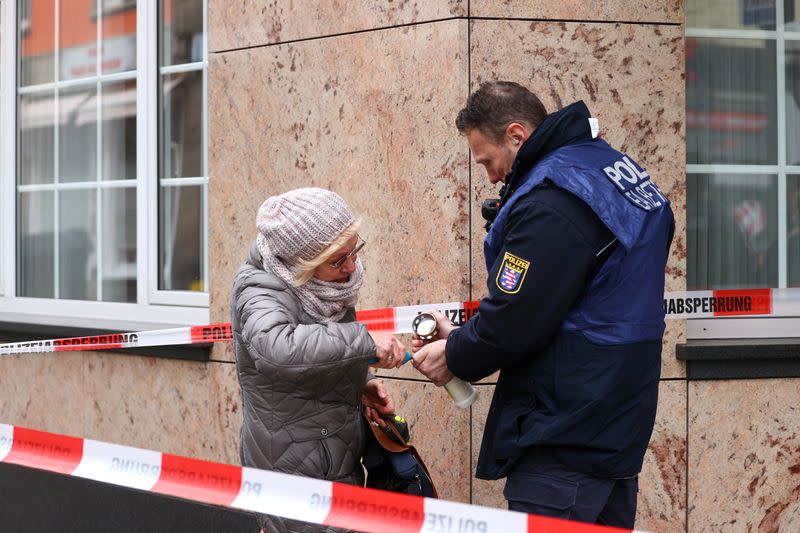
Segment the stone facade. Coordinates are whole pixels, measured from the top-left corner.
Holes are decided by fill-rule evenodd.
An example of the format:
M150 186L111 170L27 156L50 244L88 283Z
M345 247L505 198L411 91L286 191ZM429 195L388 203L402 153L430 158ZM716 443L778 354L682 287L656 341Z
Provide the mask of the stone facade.
M633 7L630 2L443 1L392 3L392 10L366 3L344 10L298 2L289 4L243 1L210 3L210 205L212 264L212 320L226 320L229 281L254 234L253 214L264 197L295 187L315 185L336 189L364 219L366 279L360 304L363 308L479 298L485 294L485 269L480 255L484 233L479 203L495 192L482 170L470 162L468 146L455 130L454 119L469 92L486 79L511 79L531 87L551 111L582 98L600 121L602 135L645 165L674 203L680 226L668 273L668 290L685 287L683 26L682 3L671 1ZM480 401L468 412L457 411L442 390L436 390L411 368L379 373L386 380L446 499L502 507L502 483L471 478L495 377L482 381ZM663 381L657 426L642 476L639 527L661 531L684 530L686 518L686 388L683 366L675 360L674 344L685 339L684 324L672 321L664 345ZM230 361L230 350L218 349L215 358Z
M212 323L228 321L230 282L255 235L254 213L265 197L296 187L314 185L338 190L364 219L366 279L360 303L361 308L476 299L485 293L485 270L480 259L483 234L479 202L494 192L483 171L470 162L467 144L455 131L454 118L470 91L485 79L512 79L536 90L551 111L582 98L600 122L603 137L641 162L672 200L677 220L676 238L667 270L667 291L685 288L685 235L683 5L679 0L633 1L414 0L403 2L276 2L264 0L209 0L209 202ZM685 341L685 323L670 320L664 343L661 391L656 427L641 476L637 529L656 531L791 531L798 527L800 455L795 428L799 422L796 380L687 382L684 365L675 359L675 344ZM0 357L0 420L8 423L226 462L238 463L239 393L230 347L216 346L210 362L201 363L97 353L73 353ZM443 498L502 507L502 484L477 481L472 475L494 378L479 383L480 399L469 411L458 411L444 394L410 368L381 373L432 470Z

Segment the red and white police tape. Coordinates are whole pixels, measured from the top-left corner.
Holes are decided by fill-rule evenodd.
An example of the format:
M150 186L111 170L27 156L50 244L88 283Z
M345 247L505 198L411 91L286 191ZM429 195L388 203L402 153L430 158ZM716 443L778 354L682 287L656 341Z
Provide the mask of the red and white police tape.
M667 319L759 316L800 316L800 289L774 289L766 288L673 292L665 293L664 308ZM0 355L65 351L118 349L123 348L194 344L228 341L232 338L230 322L209 325L101 335L0 344ZM365 324L369 330L398 333L411 333L411 322L419 313L437 309L457 325L461 325L476 313L479 301L469 301L382 308L358 311L356 315L357 320Z
M0 461L201 502L324 525L377 533L404 533L419 532L442 533L622 533L632 531L440 500L387 492L333 482L189 458L160 452L0 424Z

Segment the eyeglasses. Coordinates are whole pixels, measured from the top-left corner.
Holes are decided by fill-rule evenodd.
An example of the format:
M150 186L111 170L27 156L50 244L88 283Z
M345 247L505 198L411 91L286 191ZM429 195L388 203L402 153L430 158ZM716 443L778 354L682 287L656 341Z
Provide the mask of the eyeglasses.
M335 262L331 262L327 263L331 268L335 269L339 269L347 260L351 258L355 259L360 250L366 245L366 241L359 237L358 238L357 245L352 251L343 256Z

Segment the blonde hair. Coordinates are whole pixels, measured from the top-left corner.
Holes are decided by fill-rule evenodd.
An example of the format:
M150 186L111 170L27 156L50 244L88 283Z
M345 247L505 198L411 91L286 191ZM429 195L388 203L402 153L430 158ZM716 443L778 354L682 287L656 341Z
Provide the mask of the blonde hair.
M362 220L360 217L349 226L326 248L318 255L312 259L307 261L300 258L297 263L298 267L298 272L295 278L298 287L308 282L313 276L315 270L320 266L325 263L354 237L358 234Z

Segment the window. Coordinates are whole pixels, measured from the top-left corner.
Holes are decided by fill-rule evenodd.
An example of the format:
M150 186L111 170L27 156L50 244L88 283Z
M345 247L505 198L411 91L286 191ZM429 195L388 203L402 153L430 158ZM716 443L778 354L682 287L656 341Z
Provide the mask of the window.
M21 0L19 3L19 32L22 34L26 34L30 27L30 8L31 0Z
M102 14L107 15L112 14L117 11L136 7L136 0L92 0L93 6L92 12L94 16L98 16L100 12L98 8L102 9Z
M688 290L746 288L800 288L800 0L686 0L687 262L687 286ZM689 337L727 337L796 336L800 319L760 319L692 320L689 325Z
M22 0L3 3L2 35L17 35L16 49L5 41L2 56L2 79L11 80L11 97L3 92L0 113L4 133L13 133L1 145L13 155L0 166L1 204L0 226L5 245L1 275L0 320L50 323L79 326L115 327L204 322L208 320L207 270L206 75L206 12L203 0L162 0L158 2L123 0Z
M3 35L3 19L4 15L2 5L0 2L0 161L3 161L3 149L4 145L3 140L4 137L3 132L4 128L3 111L3 99L5 81L3 75L3 54L2 52L5 46ZM0 298L4 294L3 271L5 249L4 234L2 230L4 222L2 215L0 211ZM4 188L0 180L0 208L4 205L3 201L4 195Z
M159 65L160 70L159 141L159 258L158 289L165 290L204 291L207 287L205 218L201 214L207 212L206 107L206 79L202 0L163 0L160 21L160 42Z

